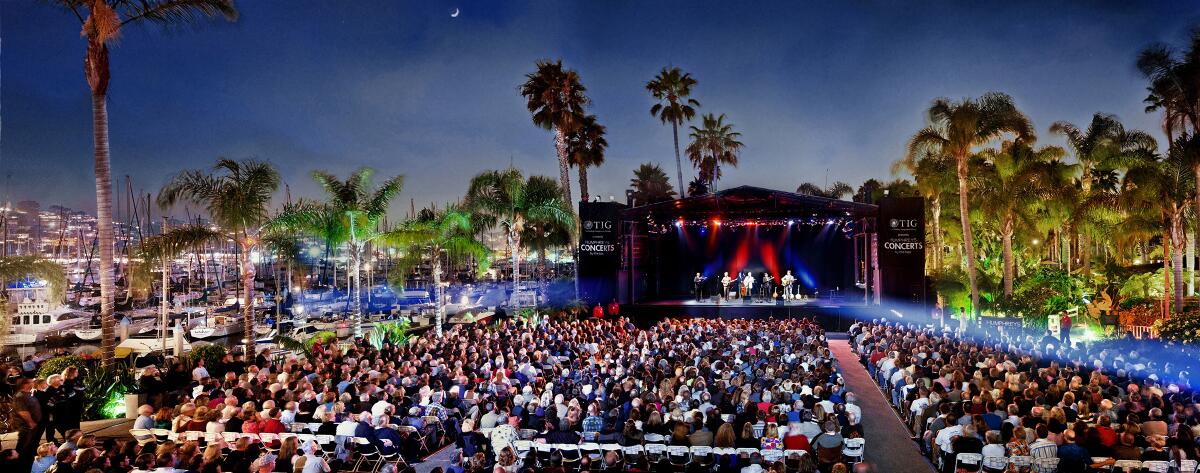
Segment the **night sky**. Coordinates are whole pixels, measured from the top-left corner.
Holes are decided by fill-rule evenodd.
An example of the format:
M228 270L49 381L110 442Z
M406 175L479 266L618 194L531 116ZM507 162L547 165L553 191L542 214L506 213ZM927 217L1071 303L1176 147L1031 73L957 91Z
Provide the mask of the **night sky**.
M307 173L317 167L343 175L364 164L386 175L406 174L408 183L392 212L402 213L414 197L418 207L459 198L474 173L513 164L527 172L557 176L551 133L533 126L516 89L538 58L559 58L580 73L610 142L606 165L590 171L592 194L622 196L637 164L657 161L675 181L670 129L647 113L653 102L643 87L665 64L677 65L699 79L694 94L705 112L726 113L746 144L739 169L726 169L720 187L744 184L791 190L804 181L844 180L856 186L868 177L890 178L889 165L902 155L906 139L925 123L922 113L933 98L977 96L988 91L1007 91L1033 120L1043 143L1062 143L1045 130L1056 119L1085 125L1095 111L1115 113L1129 126L1160 134L1157 114L1144 114L1145 81L1133 67L1137 51L1157 40L1183 46L1189 27L1200 22L1200 9L1191 1L1137 2L924 2L506 1L240 1L238 23L216 22L164 32L154 27L128 27L111 53L110 122L114 182L131 175L136 190L155 191L179 169L208 166L218 157L267 159L279 166L294 196L319 196ZM38 1L0 1L0 120L0 197L94 209L90 103L82 71L83 42L74 16Z

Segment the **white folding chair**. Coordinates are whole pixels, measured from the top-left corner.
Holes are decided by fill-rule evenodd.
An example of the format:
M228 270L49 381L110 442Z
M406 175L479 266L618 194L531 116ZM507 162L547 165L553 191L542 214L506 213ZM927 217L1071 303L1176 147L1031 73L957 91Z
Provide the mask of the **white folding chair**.
M1144 461L1142 464L1142 468L1146 469L1151 473L1168 473L1171 466L1170 462L1166 461Z
M596 443L592 442L587 442L579 445L578 448L581 454L591 457L594 460L600 458L600 445Z
M150 431L159 442L163 442L167 440L173 440L171 434L175 433L166 429L151 429Z
M666 437L660 434L646 433L644 437L645 442L649 444L658 443L664 443Z
M1197 460L1179 460L1179 469L1180 473L1196 473L1198 464Z
M843 443L843 456L851 459L852 463L858 463L864 460L863 459L865 450L865 439L861 437L856 438L845 439Z
M1116 460L1113 466L1113 470L1124 471L1130 468L1134 469L1136 471L1140 471L1141 466L1141 462L1136 460Z
M742 448L737 448L736 453L740 456L744 454L745 455L749 456L755 453L759 453L759 449L753 448L744 447Z
M668 461L673 465L678 466L684 466L691 462L690 451L688 446L677 445L667 446Z
M1037 473L1057 473L1058 464L1060 459L1056 457L1043 457L1034 459L1034 468Z
M991 473L1001 473L1006 470L1009 463L1008 457L998 456L987 456L982 458L982 467L984 472Z
M660 443L651 443L645 445L645 452L652 462L656 462L660 460L667 451L667 446Z
M766 461L773 462L783 459L784 455L783 450L773 449L765 449L761 450L761 454L762 458Z
M753 437L757 439L762 437L765 428L765 424L761 425L756 423L752 427L753 433Z
M793 454L798 455L802 457L803 456L808 454L808 452L804 450L788 449L790 450L784 450L784 456L790 458Z
M981 469L982 459L982 455L978 453L958 453L955 458L955 464L954 466L955 472L961 468L968 468L974 471L978 471Z
M236 442L240 434L236 432L223 432L222 435L223 439L228 443L232 444Z
M513 446L517 453L522 457L532 448L532 442L529 440L517 440L513 442Z
M1033 458L1030 456L1013 456L1009 457L1009 464L1019 469L1023 469L1028 468L1033 464Z

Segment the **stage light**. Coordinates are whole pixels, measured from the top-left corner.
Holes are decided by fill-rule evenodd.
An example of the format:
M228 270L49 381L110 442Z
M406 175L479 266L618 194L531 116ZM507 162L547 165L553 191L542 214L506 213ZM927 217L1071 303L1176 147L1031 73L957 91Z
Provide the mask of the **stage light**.
M903 318L904 317L903 314L896 310L895 309L891 309L890 312L899 318Z
M721 221L719 220L713 220L712 222L714 226L721 226Z
M836 223L836 220L832 219L830 219L826 221L827 225L832 225Z
M790 226L794 224L795 222L794 220L790 219L787 222L788 225Z
M676 225L677 228L681 228L682 227L684 223L683 220L678 220L675 225Z

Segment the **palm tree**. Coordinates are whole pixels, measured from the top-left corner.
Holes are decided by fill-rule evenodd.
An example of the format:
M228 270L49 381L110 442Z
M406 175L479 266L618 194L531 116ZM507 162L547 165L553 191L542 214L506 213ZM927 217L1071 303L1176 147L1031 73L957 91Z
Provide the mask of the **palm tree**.
M1069 122L1059 121L1051 125L1049 132L1064 135L1081 168L1080 183L1083 200L1087 200L1093 197L1093 181L1100 179L1118 169L1124 169L1144 150L1153 150L1157 145L1153 137L1139 130L1126 130L1113 114L1095 113L1087 129L1083 130ZM1091 228L1076 227L1079 232L1082 264L1085 276L1090 273L1091 261Z
M936 99L928 110L930 124L913 136L908 146L908 156L920 156L924 153L935 150L945 153L955 160L959 189L960 219L962 227L963 245L971 294L972 311L976 317L979 313L979 292L969 208L970 193L969 188L968 162L974 149L1006 134L1029 138L1033 137L1033 129L1029 119L1018 110L1009 96L1001 93L989 93L977 99L965 99L957 103L943 98Z
M929 208L931 224L931 231L934 249L931 253L931 261L934 272L940 272L943 268L942 256L944 252L943 233L941 226L942 210L941 198L943 194L953 187L954 175L950 170L953 164L953 158L942 153L940 147L933 147L918 155L910 153L892 165L892 172L896 173L902 169L906 169L915 179L918 193L929 201Z
M242 307L245 330L247 334L245 348L247 362L252 362L253 337L255 321L253 309L255 267L251 260L251 254L258 247L260 230L269 220L269 210L270 202L280 183L280 175L270 163L249 159L238 161L220 158L210 174L200 170L188 170L174 176L158 193L158 203L161 207L168 208L181 201L191 202L205 207L212 220L220 227L232 233L240 251L238 255L244 296Z
M670 183L667 175L657 164L645 163L634 171L634 176L631 180L630 186L633 190L633 196L637 205L645 205L674 199L676 193Z
M691 126L690 136L692 141L686 149L689 159L699 171L701 175L708 178L709 189L715 192L715 183L722 175L720 167L723 163L734 167L738 165L739 154L743 144L739 140L741 133L733 131L733 125L725 122L725 115L705 114L702 118L702 127Z
M709 180L704 176L698 176L688 183L687 190L687 195L690 197L707 194L709 191L708 182Z
M662 123L671 123L674 143L678 183L681 189L686 187L682 172L678 133L678 129L681 124L692 120L695 116L695 109L700 107L700 102L690 97L691 89L698 82L688 73L683 72L677 67L664 67L655 78L646 84L646 88L658 102L650 108L650 114L660 119Z
M102 330L102 365L107 368L113 361L115 346L113 307L115 290L113 273L115 244L113 235L108 120L106 100L110 79L108 45L120 36L122 28L129 24L151 22L165 27L193 23L205 18L220 16L230 21L236 20L238 14L232 0L142 0L135 2L120 0L54 0L54 3L71 12L80 22L87 47L84 59L84 74L91 92L95 180L97 202L97 232L101 294L100 315Z
M559 185L564 202L571 203L567 138L579 128L585 114L584 107L590 102L585 94L586 90L576 71L563 68L562 61L539 60L536 64L536 71L526 75L526 81L520 88L520 94L526 98L528 111L532 114L533 124L554 132L556 149L559 162Z
M999 224L999 234L1001 238L1003 257L1002 279L1004 296L1012 297L1014 276L1013 237L1018 225L1031 226L1029 207L1036 202L1047 198L1053 191L1046 174L1049 170L1044 164L1062 157L1066 153L1062 148L1051 146L1034 149L1030 140L1018 139L1003 143L1000 150L986 150L978 155L979 161L974 167L976 173L972 177L976 182L975 189L984 214Z
M574 234L575 226L575 216L569 203L561 199L561 190L552 178L541 176L531 176L526 180L519 170L510 168L502 171L487 171L473 177L466 195L464 209L474 213L480 220L480 228L498 228L505 232L507 246L511 256L514 286L512 304L517 305L519 289L520 269L521 236L527 224L543 222L568 228Z
M1163 230L1164 250L1170 244L1170 257L1173 273L1174 313L1181 313L1183 308L1183 255L1185 244L1185 216L1188 206L1196 197L1195 175L1192 171L1194 162L1200 152L1200 139L1185 132L1173 142L1167 155L1161 159L1148 159L1131 167L1125 174L1124 192L1122 197L1127 200L1126 208L1145 208L1158 210L1165 226Z
M298 231L329 239L336 244L346 244L350 260L350 277L352 294L354 337L362 337L361 268L363 253L367 245L379 236L379 222L385 216L392 200L402 191L404 176L393 176L375 188L372 181L374 169L363 167L355 171L343 181L328 172L314 171L311 176L326 191L327 199L323 204L309 203L296 204L271 220L269 227L272 231Z
M854 188L847 183L841 181L837 181L831 186L824 188L815 184L806 182L798 186L796 193L801 194L840 200L844 197L855 193Z
M608 144L605 138L606 127L597 123L596 115L588 115L583 117L577 129L567 137L567 149L570 165L578 167L581 201L589 200L587 173L587 167L597 167L604 163L604 154Z
M480 263L476 269L478 273L487 272L489 249L475 238L476 231L472 226L472 214L458 207L451 206L439 211L428 212L417 218L404 223L394 230L382 233L378 239L382 244L405 249L406 256L397 268L401 272L405 272L424 259L430 261L432 268L432 275L436 299L435 332L440 338L445 318L445 299L442 285L443 267L443 253L451 266L455 260L468 255Z
M1172 144L1177 133L1186 131L1190 124L1193 135L1200 131L1200 28L1195 28L1191 33L1188 49L1179 54L1171 46L1164 44L1154 44L1142 50L1137 57L1137 68L1151 82L1147 88L1149 95L1145 100L1147 113L1161 110L1163 114L1162 129Z

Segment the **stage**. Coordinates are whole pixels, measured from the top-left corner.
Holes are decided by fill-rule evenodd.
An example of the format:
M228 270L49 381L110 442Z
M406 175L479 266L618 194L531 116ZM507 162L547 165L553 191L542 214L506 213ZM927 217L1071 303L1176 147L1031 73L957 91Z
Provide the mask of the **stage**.
M845 331L857 320L885 317L887 310L875 305L868 305L861 301L814 299L769 302L765 301L745 301L738 299L728 301L709 298L699 301L694 299L653 301L622 306L622 314L630 317L637 325L648 326L664 318L679 317L714 318L762 318L813 317L826 331L835 332Z

